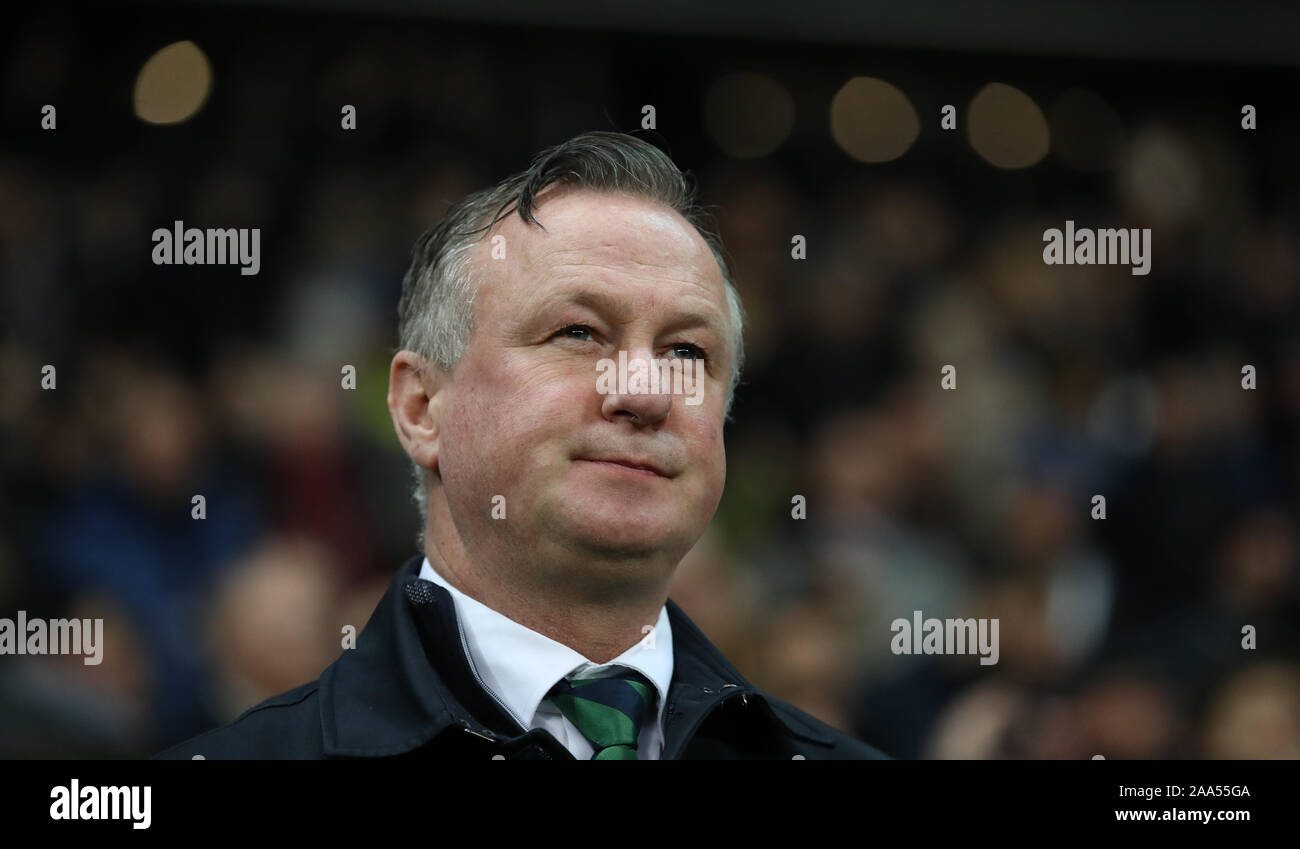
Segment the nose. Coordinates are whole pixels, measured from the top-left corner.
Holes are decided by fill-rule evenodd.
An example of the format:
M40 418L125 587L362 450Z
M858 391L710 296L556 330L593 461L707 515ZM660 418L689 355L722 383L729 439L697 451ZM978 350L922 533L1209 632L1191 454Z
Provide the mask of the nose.
M617 391L604 395L602 402L602 413L607 419L630 418L639 426L654 425L669 417L673 404L671 380L664 380L657 361L649 348L626 352L626 379L621 373L615 387L620 390L624 388L630 391ZM620 372L624 369L620 356Z

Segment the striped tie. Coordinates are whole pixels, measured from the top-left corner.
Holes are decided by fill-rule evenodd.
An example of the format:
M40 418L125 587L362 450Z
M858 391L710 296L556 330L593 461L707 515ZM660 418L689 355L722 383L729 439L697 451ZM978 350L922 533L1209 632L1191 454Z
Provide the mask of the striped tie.
M653 686L643 675L629 668L623 667L611 677L580 679L564 678L550 690L547 696L560 711L591 743L594 750L592 760L638 760L637 741L642 723L655 697Z

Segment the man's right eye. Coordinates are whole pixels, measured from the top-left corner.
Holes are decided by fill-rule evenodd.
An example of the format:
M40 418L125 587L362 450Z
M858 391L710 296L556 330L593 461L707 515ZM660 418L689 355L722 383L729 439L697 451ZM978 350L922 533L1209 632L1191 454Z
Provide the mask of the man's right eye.
M575 324L567 326L559 331L558 335L567 338L578 339L581 341L587 341L582 339L580 334L585 334L589 336L594 332L588 325Z

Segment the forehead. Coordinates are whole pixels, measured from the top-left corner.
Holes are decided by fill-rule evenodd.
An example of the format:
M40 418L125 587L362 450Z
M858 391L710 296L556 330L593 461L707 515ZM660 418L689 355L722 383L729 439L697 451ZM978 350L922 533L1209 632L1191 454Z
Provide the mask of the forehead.
M681 307L710 314L724 333L729 325L724 282L718 263L705 240L688 221L669 207L647 199L556 186L541 194L533 212L545 229L526 223L513 213L495 226L477 250L476 265L487 268L479 294L499 303L505 300L522 308L535 307L549 299L581 291L629 297L645 308ZM494 236L504 237L505 259L491 259Z

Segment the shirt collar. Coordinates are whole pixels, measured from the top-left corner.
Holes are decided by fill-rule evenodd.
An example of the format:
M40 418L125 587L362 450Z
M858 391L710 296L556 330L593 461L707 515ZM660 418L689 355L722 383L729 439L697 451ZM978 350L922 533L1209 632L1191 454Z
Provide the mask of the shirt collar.
M631 667L645 676L656 688L658 714L661 721L673 675L674 659L671 627L666 606L661 607L656 624L644 639L608 663L596 664L572 648L532 630L461 592L433 569L426 556L418 576L445 588L453 598L470 664L486 690L496 697L525 729L532 727L538 708L552 687L564 676L599 677L610 672L613 667Z

